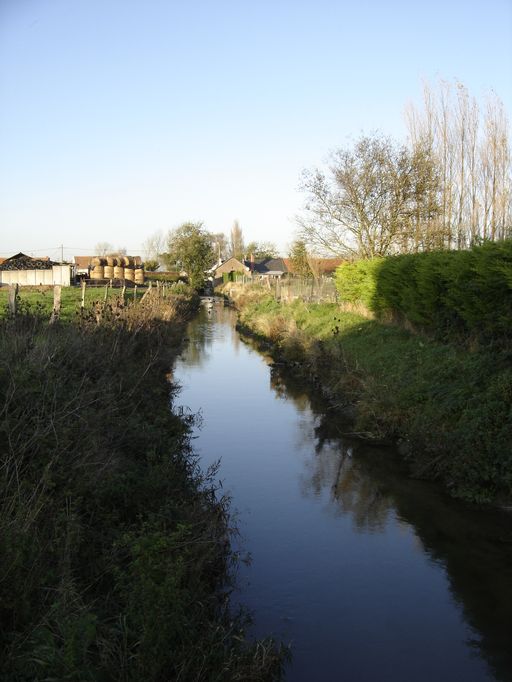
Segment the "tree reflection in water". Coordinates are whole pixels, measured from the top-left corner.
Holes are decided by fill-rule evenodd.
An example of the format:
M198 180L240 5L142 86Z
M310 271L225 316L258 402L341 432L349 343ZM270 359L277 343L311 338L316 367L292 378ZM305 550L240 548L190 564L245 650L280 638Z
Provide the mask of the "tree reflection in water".
M476 633L469 645L487 661L497 680L512 680L512 521L510 513L492 509L479 509L451 499L433 484L408 478L405 466L393 447L375 447L344 435L352 430L349 422L330 408L320 394L283 367L272 366L270 387L283 399L292 401L302 417L297 436L313 455L305 459L301 487L303 495L318 497L324 490L329 490L329 512L339 515L349 515L359 532L381 532L391 516L412 528L418 540L418 549L444 568L454 600L460 605L466 621Z

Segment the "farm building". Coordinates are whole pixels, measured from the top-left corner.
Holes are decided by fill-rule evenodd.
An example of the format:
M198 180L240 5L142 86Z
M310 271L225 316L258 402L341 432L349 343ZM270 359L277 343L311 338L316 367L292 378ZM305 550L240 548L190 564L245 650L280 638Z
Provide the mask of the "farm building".
M244 276L255 279L280 278L287 274L288 271L282 258L245 259L242 261L232 257L215 267L213 273L214 285L218 285L226 278L231 281L235 280L238 276Z
M93 256L74 256L73 258L76 270L76 276L89 276L90 270L92 266L92 262Z
M72 275L72 265L55 263L48 259L36 259L20 252L11 257L4 260L0 267L0 285L17 284L21 286L56 285L70 286Z

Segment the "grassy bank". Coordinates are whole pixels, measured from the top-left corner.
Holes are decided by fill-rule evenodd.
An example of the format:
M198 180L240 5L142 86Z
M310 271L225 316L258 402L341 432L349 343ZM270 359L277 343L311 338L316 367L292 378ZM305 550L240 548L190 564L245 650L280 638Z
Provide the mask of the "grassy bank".
M244 636L244 617L229 613L230 577L235 560L230 550L229 503L216 489L213 472L201 473L190 445L191 419L168 409L176 389L165 378L182 343L185 322L196 306L195 298L182 294L161 302L148 300L143 305L107 307L99 324L94 312L75 324L60 322L50 325L44 315L23 314L0 321L1 450L2 454L0 513L0 680L136 680L277 680L282 660L271 642L248 643Z
M356 314L341 311L334 305L307 305L298 301L288 305L278 304L262 289L246 289L232 285L228 291L240 310L240 322L247 329L270 342L280 358L315 380L332 402L355 416L354 431L369 439L397 439L414 476L438 479L456 496L476 502L509 501L512 496L512 377L511 352L504 349L469 351L454 344L442 343L391 325L385 325Z

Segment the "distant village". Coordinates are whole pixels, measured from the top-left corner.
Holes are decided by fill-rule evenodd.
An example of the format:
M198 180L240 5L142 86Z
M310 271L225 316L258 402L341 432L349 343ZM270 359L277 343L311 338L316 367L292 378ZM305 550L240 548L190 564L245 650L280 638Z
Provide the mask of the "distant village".
M149 279L159 279L159 275L163 276L171 274L186 279L188 273L184 270L170 273L160 266L150 272L145 269L145 264L140 256L118 255L96 256L74 256L72 262L56 262L47 257L35 257L19 252L7 258L0 258L0 286L16 285L21 286L52 286L59 285L69 287L80 283L84 280L98 285L110 282L114 285L132 286L144 284ZM256 258L251 255L245 258L230 257L223 261L220 257L205 274L207 279L215 286L227 281L235 281L241 278L254 281L282 279L295 274L293 261L289 258ZM332 276L335 270L343 261L338 258L320 258L316 260L317 273L321 276Z

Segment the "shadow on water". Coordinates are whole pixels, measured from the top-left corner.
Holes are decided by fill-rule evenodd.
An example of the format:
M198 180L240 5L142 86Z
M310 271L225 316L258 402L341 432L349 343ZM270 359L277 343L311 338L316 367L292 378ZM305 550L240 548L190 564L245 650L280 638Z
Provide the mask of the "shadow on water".
M455 501L432 484L408 478L405 465L393 448L376 447L339 433L350 430L350 425L326 403L319 394L284 367L274 365L271 369L271 387L280 396L292 401L300 412L305 413L308 406L315 416L315 457L301 479L303 496L317 496L321 490L329 491L330 511L335 514L350 514L357 529L365 531L378 531L383 529L390 514L397 514L398 518L414 528L421 550L445 568L453 598L462 610L464 619L479 636L468 642L477 655L484 657L497 680L512 680L512 519L510 513L489 508L481 509ZM311 429L310 419L305 418L304 432Z
M247 549L255 555L247 604L253 609L262 634L277 633L284 613L296 638L290 680L405 680L512 680L512 516L504 511L476 508L453 500L432 484L408 478L405 465L393 447L374 446L346 435L353 429L344 416L331 408L315 388L266 356L263 364L253 341L239 336L234 327L235 313L218 305L212 313L204 310L189 327L189 343L176 374L196 409L205 406L205 432L201 435L204 456L222 457L223 474L240 495L235 506L251 505L247 517L250 530ZM460 647L447 664L441 659L454 648ZM293 410L282 410L281 402L290 403ZM470 661L460 648L471 650Z

